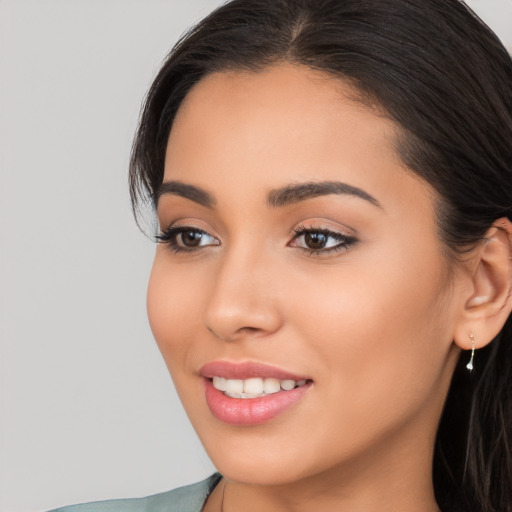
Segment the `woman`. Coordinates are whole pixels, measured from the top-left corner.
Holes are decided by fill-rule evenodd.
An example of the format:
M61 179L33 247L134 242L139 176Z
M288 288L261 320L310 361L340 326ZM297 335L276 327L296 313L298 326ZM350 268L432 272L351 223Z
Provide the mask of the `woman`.
M158 245L148 291L148 312L152 330L191 422L219 472L204 483L144 499L85 505L77 510L298 511L512 511L511 404L512 209L512 61L498 40L460 1L448 0L233 0L210 15L179 42L160 71L148 95L133 149L130 177L135 212L149 199L157 212L159 223Z

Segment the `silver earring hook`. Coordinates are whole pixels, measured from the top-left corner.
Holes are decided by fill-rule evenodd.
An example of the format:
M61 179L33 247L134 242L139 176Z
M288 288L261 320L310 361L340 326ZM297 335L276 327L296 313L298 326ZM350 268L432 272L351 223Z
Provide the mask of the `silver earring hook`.
M466 366L466 367L469 371L471 373L474 368L473 361L474 363L475 345L475 341L473 332L471 331L469 334L470 339L472 343L471 355L470 360Z

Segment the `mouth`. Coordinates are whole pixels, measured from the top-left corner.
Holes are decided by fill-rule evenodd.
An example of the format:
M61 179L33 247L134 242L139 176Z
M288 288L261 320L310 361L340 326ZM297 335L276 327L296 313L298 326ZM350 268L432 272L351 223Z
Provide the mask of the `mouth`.
M256 377L243 380L241 379L228 379L223 377L215 376L211 380L214 388L222 392L227 396L232 398L249 399L259 398L283 391L290 391L296 388L306 385L308 379L302 379L298 381L287 379L280 380L276 378L266 378Z
M306 376L296 375L276 367L253 362L237 363L222 361L209 363L201 368L200 375L204 378L206 402L213 416L224 423L235 425L256 425L268 422L280 415L299 402L314 382Z

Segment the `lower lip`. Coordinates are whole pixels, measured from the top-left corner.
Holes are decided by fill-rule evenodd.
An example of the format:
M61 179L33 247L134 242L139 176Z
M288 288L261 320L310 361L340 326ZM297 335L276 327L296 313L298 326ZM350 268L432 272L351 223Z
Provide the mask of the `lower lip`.
M207 404L214 417L225 423L235 425L256 425L268 422L283 413L299 401L303 397L310 387L310 383L301 386L288 391L282 391L262 397L251 399L231 398L215 388L211 380L205 378L205 391Z

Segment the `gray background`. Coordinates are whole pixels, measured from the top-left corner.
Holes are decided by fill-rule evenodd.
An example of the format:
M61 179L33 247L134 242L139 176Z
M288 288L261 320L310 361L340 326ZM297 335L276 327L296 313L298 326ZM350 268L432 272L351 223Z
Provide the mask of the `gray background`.
M151 494L201 479L213 471L180 406L149 329L145 312L145 289L154 247L135 227L129 207L126 178L129 150L142 98L163 57L184 30L218 4L219 0L0 0L0 262L0 436L0 508L1 512L41 511L67 503ZM512 0L472 0L472 4L512 48Z

